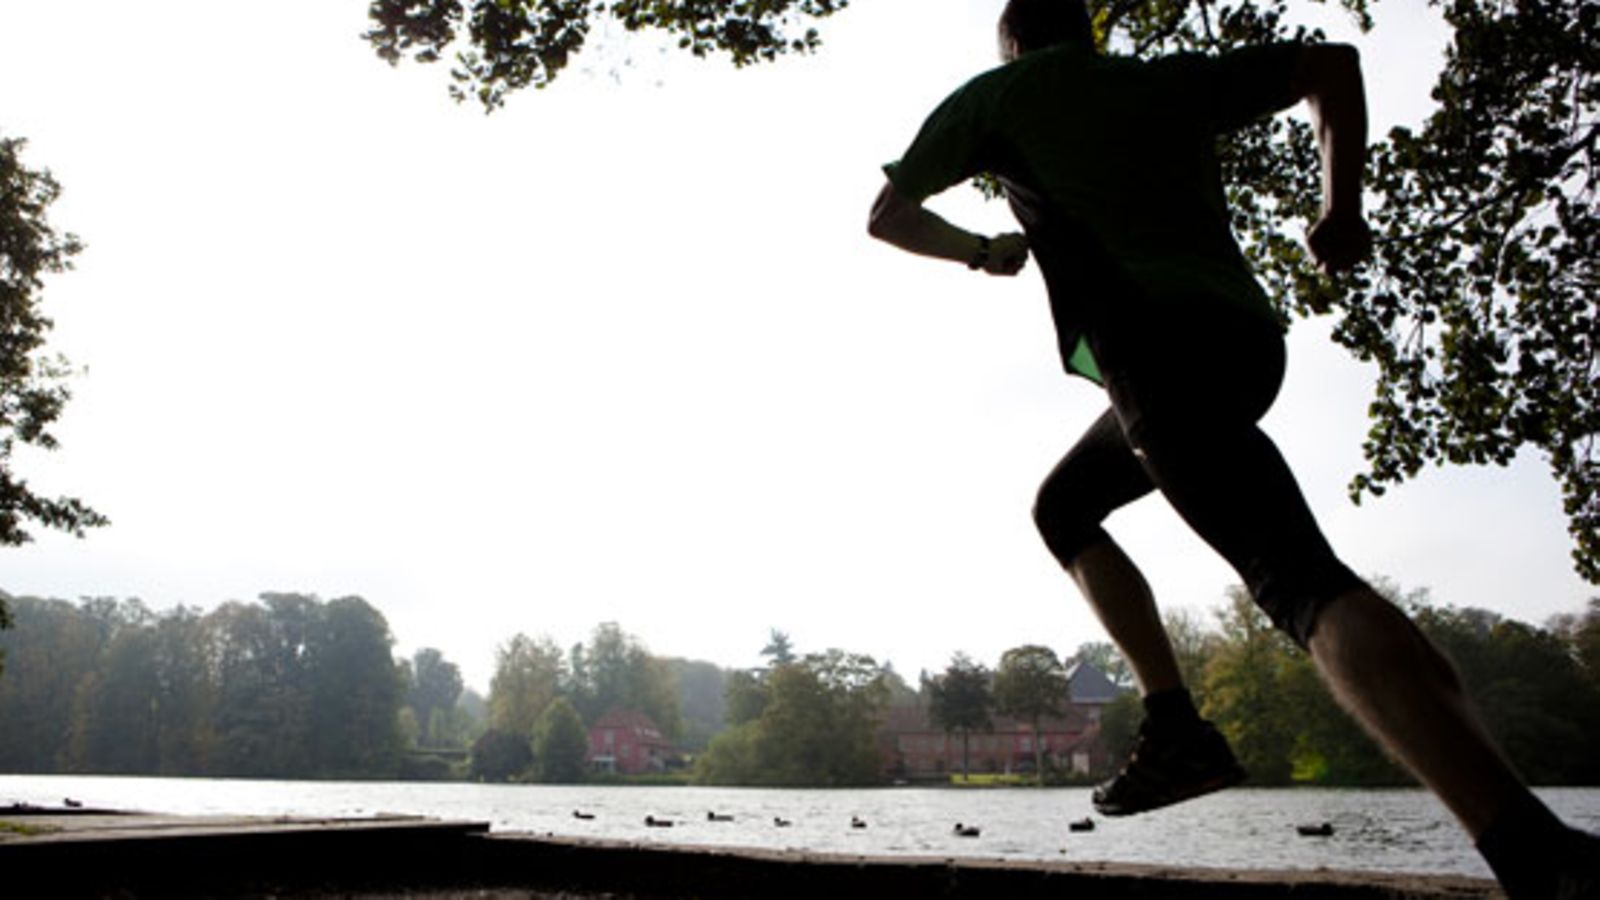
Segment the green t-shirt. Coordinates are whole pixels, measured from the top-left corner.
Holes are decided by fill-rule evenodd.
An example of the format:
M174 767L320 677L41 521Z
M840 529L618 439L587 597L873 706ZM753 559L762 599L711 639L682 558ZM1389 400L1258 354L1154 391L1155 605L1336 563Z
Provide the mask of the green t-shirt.
M1174 304L1226 303L1271 320L1272 307L1252 274L1232 233L1214 148L1216 136L1292 104L1291 81L1301 45L1275 43L1216 55L1182 54L1146 61L1097 54L1067 44L1039 51L975 77L952 94L930 115L902 159L883 168L899 194L918 201L986 171L1003 184L1049 287L1064 362L1070 370L1099 381L1099 373L1083 340L1086 303L1146 302L1158 313Z

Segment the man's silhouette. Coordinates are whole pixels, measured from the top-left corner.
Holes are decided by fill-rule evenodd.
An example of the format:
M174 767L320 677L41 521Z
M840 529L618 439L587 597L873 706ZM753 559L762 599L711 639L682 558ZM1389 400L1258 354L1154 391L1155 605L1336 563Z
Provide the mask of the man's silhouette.
M1236 569L1260 607L1310 655L1336 699L1452 809L1513 898L1600 895L1600 840L1566 827L1522 784L1479 724L1451 665L1401 611L1381 597L1339 560L1323 536L1276 446L1255 424L1275 399L1285 367L1282 329L1233 236L1213 144L1219 135L1306 100L1321 152L1323 214L1306 235L1311 253L1326 271L1346 269L1366 259L1372 242L1360 208L1367 116L1358 56L1348 45L1273 44L1211 56L1185 54L1144 61L1098 54L1082 0L1012 0L1000 19L1002 65L967 82L935 109L901 159L885 167L888 180L871 210L870 233L910 252L956 261L994 275L1015 275L1032 252L1047 285L1064 365L1104 385L1111 404L1049 475L1039 493L1034 516L1047 545L1078 586L1130 663L1143 693L1147 717L1128 765L1093 795L1105 815L1140 813L1234 784L1245 777L1222 736L1194 710L1147 583L1100 523L1114 510L1156 489ZM997 176L1025 233L989 238L961 230L922 206L927 197L985 171Z

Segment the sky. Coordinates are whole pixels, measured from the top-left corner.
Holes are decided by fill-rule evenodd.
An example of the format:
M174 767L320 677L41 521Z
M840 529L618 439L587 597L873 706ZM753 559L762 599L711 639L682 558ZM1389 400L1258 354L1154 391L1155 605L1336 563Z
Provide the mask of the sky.
M548 90L518 93L495 115L449 101L444 66L386 66L363 41L364 1L284 0L270 4L9 0L0 9L0 134L27 138L26 164L51 170L65 190L49 220L87 243L74 271L46 279L52 346L79 366L54 453L20 452L15 467L41 493L81 496L113 521L84 539L36 530L36 542L0 552L0 590L36 597L136 596L155 610L252 600L268 590L366 598L387 616L400 654L438 647L480 692L489 686L495 648L519 632L580 643L598 622L615 621L658 654L753 666L771 628L786 631L801 652L837 647L889 661L906 677L943 668L957 650L993 665L1008 647L1043 642L1064 653L1105 635L1034 533L1029 512L1038 483L1106 403L1098 388L1062 374L1038 272L1001 280L899 252L865 236L866 215L882 174L944 94L994 63L993 23L1003 0L861 0L822 24L821 52L739 71L610 32ZM1263 425L1279 444L1330 539L1353 569L1533 624L1580 608L1595 590L1573 574L1558 490L1533 452L1502 469L1432 469L1380 499L1351 505L1345 486L1359 470L1373 371L1329 342L1325 320L1294 326L1286 386ZM1421 4L1386 3L1368 36L1320 14L1364 53L1374 132L1422 121L1441 60L1444 29ZM1208 615L1238 578L1154 496L1115 514L1107 526L1145 571L1162 605ZM1005 208L958 187L930 204L959 225L991 233L1015 228Z

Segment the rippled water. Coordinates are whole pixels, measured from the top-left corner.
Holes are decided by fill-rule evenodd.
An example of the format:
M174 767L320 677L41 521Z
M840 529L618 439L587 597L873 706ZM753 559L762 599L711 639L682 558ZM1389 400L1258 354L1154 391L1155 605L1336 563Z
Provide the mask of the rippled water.
M1320 868L1490 876L1464 835L1432 795L1416 790L1236 789L1151 814L1122 819L1095 817L1095 831L1069 832L1068 822L1092 815L1087 789L995 789L899 788L826 791L682 787L538 786L0 775L0 806L16 802L58 806L66 796L91 805L165 813L327 816L363 816L386 812L488 822L493 829L667 844L742 846L854 854L1129 862L1270 869ZM1600 788L1542 789L1538 792L1567 822L1600 832ZM1296 824L1331 822L1332 837L1301 837ZM981 826L981 836L967 839L951 833L956 821ZM647 828L646 815L675 820L674 828ZM863 830L849 827L852 815L868 822ZM775 827L774 816L793 821L790 827ZM706 821L710 811L734 821ZM592 820L576 819L573 810L594 814Z

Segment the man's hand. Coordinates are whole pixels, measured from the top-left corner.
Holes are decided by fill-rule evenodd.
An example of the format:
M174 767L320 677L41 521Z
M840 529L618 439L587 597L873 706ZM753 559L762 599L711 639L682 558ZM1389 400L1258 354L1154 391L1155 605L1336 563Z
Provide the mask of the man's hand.
M887 181L873 204L867 230L871 235L909 252L961 263L993 275L1015 275L1025 266L1029 250L1025 236L1019 233L1006 233L989 240L985 254L982 236L954 226L923 206L920 200L903 196Z
M983 269L986 273L994 275L1013 276L1019 273L1024 267L1028 257L1029 249L1026 237L1019 233L1008 233L997 236L991 241L989 257Z
M1322 174L1322 217L1308 230L1307 244L1325 274L1349 269L1369 257L1372 245L1371 234L1361 214L1361 182L1365 166L1367 125L1366 101L1359 55L1355 47L1339 44L1312 44L1302 47L1292 86L1293 95L1304 98L1308 103L1320 153Z
M1352 268L1370 256L1372 247L1371 233L1363 217L1359 214L1341 214L1333 212L1324 214L1307 232L1307 244L1314 258L1323 272L1330 274Z

